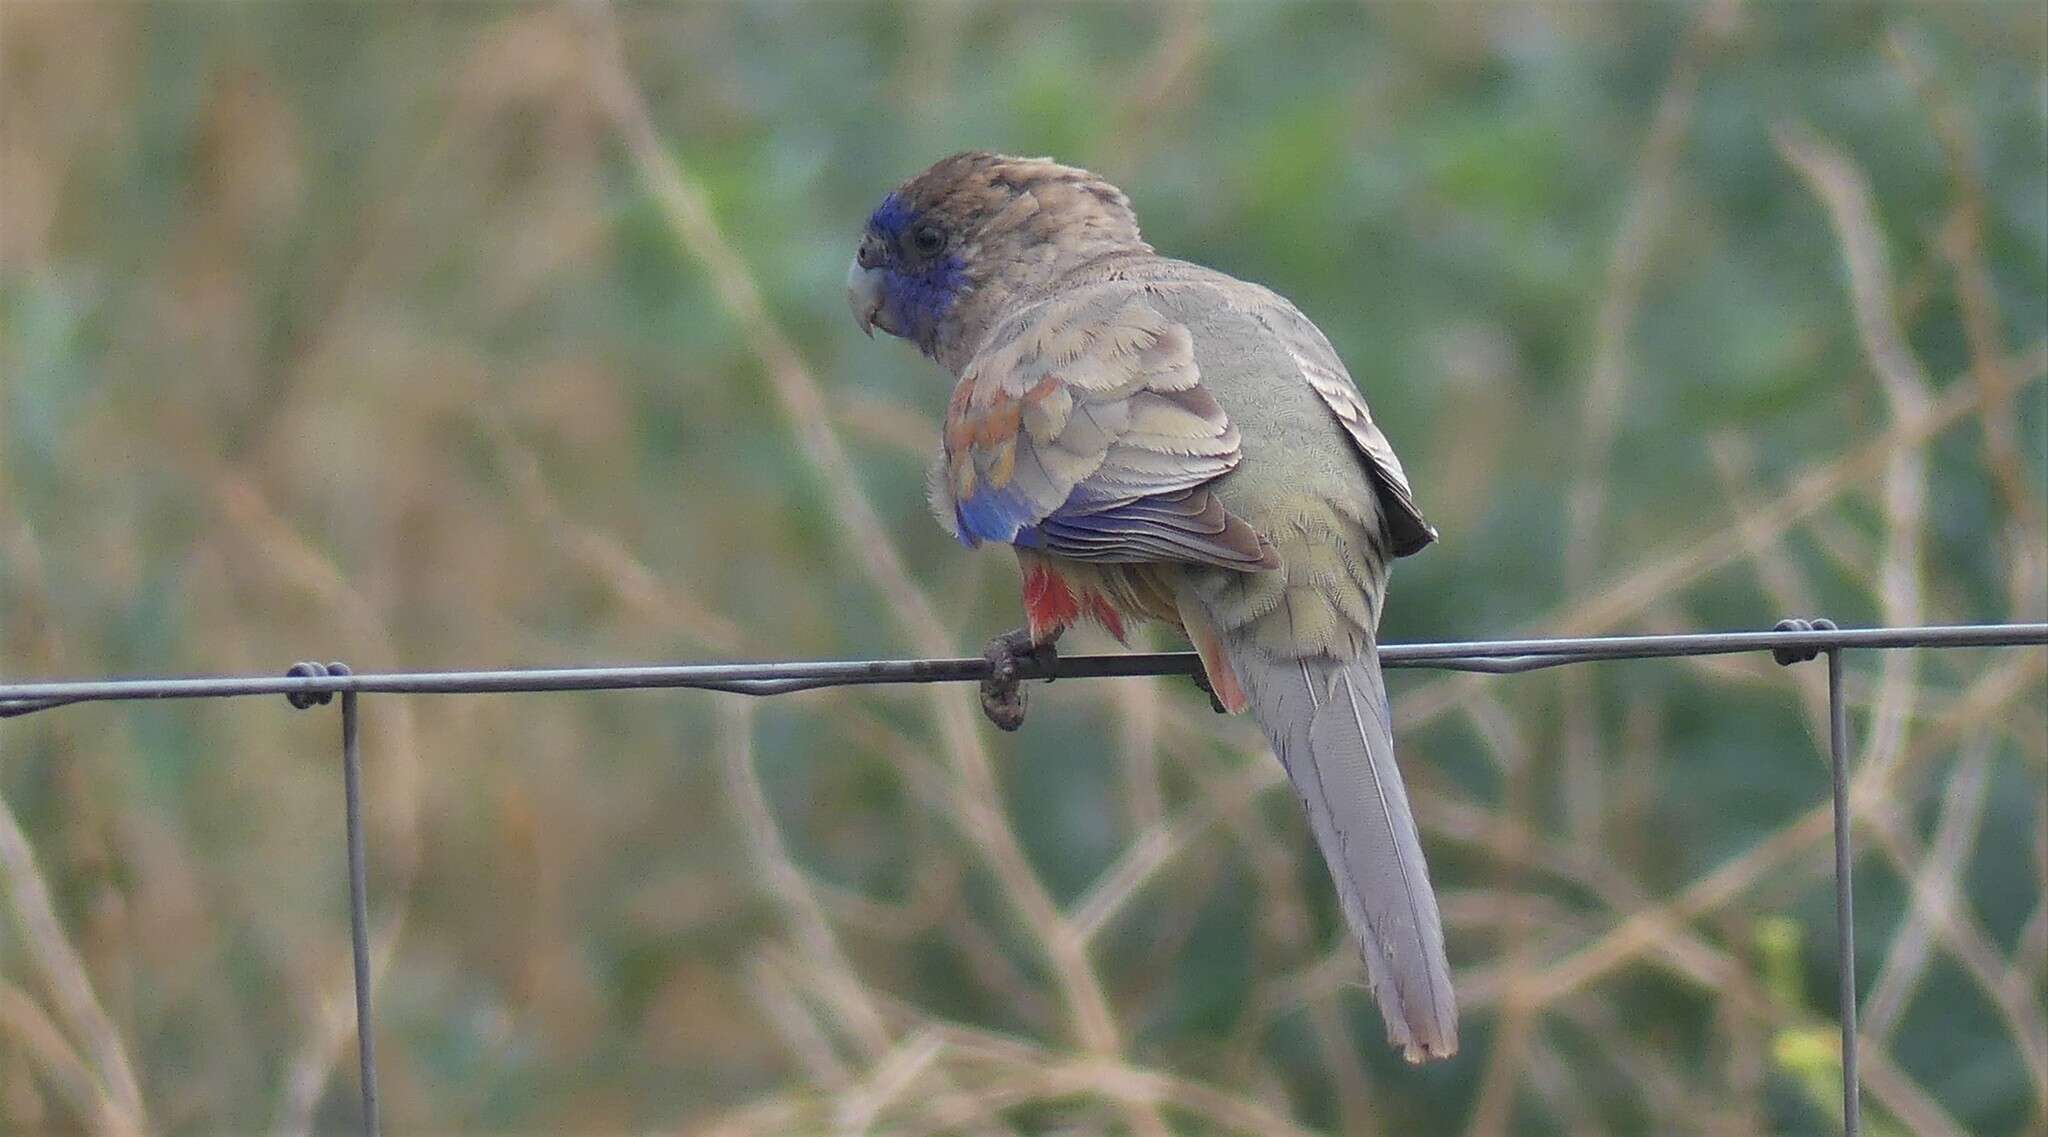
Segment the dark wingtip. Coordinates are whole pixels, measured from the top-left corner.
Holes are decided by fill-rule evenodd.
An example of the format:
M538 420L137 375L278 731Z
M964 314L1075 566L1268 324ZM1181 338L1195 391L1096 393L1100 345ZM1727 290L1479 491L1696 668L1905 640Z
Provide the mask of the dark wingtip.
M1398 517L1390 518L1390 534L1394 556L1398 558L1412 555L1421 551L1439 539L1439 534L1435 527L1425 522L1404 520Z

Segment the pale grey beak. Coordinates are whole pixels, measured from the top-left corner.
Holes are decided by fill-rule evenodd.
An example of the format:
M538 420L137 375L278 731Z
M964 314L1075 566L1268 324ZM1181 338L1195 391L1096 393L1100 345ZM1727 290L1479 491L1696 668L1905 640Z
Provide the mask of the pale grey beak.
M865 334L872 338L877 316L883 305L883 269L863 267L857 255L850 263L846 281L847 298L857 324Z

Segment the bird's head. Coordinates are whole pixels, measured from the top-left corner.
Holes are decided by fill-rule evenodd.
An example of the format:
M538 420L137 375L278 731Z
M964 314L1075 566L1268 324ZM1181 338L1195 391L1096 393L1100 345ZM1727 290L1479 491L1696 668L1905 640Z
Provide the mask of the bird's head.
M859 326L912 340L926 354L957 371L1006 306L1042 290L1077 265L1114 251L1147 251L1127 198L1121 191L1090 172L1050 161L974 151L948 156L892 190L872 213L847 276L848 298Z

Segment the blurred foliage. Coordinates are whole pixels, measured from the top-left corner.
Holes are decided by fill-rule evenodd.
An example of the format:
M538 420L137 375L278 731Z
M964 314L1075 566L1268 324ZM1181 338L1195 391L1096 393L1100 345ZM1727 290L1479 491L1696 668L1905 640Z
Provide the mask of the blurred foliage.
M840 288L865 213L891 184L956 148L1052 153L1128 189L1155 246L1280 288L1327 330L1401 452L1443 541L1396 574L1388 640L1765 626L1790 613L1860 624L2042 619L2048 298L2048 36L2038 4L632 4L628 5L0 2L0 676L275 671L310 655L367 668L922 654L917 590L960 654L1016 619L1005 558L963 555L925 516L920 471L948 383L905 347L855 335ZM971 730L960 690L814 694L751 707L697 694L367 700L382 1075L393 1130L807 1132L1814 1133L1836 1123L1821 671L1747 659L1619 664L1516 678L1394 677L1400 736L1447 916L1467 1028L1458 1061L1411 1071L1388 1051L1292 800L1251 732L1178 683L1058 684L1015 739ZM0 1130L341 1131L354 1120L333 722L237 702L75 709L0 724L0 791L46 880L61 936L38 931L33 866L0 856ZM1851 657L1871 1133L2048 1133L2048 721L2040 650ZM86 979L138 1081L139 1112L63 990Z

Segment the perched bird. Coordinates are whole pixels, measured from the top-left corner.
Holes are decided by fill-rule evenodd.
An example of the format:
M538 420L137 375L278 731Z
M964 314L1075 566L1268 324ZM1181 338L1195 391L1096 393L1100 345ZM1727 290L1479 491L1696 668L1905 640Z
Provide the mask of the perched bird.
M1391 559L1417 552L1437 538L1415 503L1402 467L1326 337L1288 301L1268 289L1156 253L1143 239L1126 195L1093 173L1046 160L969 151L943 159L890 192L869 219L847 280L857 323L909 340L956 377L928 490L938 522L965 545L1010 544L1020 562L1026 627L991 641L983 708L1005 730L1022 724L1019 659L1047 658L1067 625L1094 620L1122 640L1127 619L1156 619L1180 628L1201 656L1205 686L1218 710L1252 712L1302 800L1395 1045L1413 1062L1456 1052L1456 1014L1436 901L1393 750L1388 705L1374 643Z

